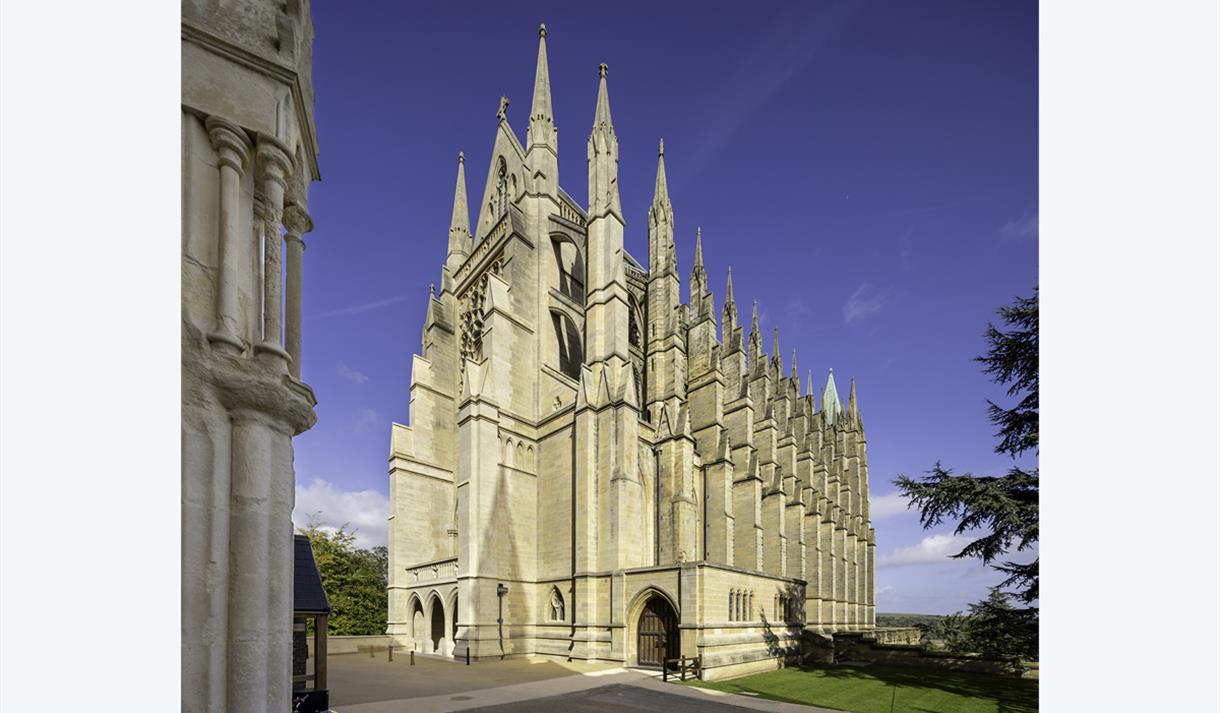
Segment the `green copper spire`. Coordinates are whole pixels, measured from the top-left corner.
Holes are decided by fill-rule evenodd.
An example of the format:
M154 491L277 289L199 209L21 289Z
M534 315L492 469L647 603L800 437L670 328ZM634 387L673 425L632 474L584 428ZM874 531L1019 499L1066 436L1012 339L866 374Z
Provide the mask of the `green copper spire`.
M822 396L822 408L826 421L828 425L833 425L842 411L842 406L838 397L833 376L833 368L829 370L828 380Z

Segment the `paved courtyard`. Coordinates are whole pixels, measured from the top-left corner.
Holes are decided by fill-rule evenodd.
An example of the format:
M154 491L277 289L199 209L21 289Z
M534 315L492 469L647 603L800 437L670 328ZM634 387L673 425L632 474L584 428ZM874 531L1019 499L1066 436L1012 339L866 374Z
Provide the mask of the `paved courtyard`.
M661 682L659 674L621 668L611 664L575 664L543 658L521 658L470 664L417 656L413 667L406 654L396 654L392 663L383 652L371 658L366 654L347 654L328 657L328 680L334 713L436 713L476 709L489 713L527 712L531 713L603 711L675 713L745 713L758 710L780 713L831 713L826 709L776 702Z

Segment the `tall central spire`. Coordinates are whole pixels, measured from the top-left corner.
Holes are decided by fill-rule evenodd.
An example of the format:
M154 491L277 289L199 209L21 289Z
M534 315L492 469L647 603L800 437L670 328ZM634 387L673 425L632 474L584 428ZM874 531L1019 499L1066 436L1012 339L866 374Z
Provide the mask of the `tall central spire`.
M542 146L557 152L557 134L554 124L546 43L547 30L544 23L539 29L539 42L536 73L530 118L527 136L527 144L531 149L535 146Z
M599 86L593 128L588 141L589 188L589 217L606 213L613 213L623 222L617 179L618 175L619 152L617 138L614 132L610 111L607 84L608 65L601 63L598 68Z

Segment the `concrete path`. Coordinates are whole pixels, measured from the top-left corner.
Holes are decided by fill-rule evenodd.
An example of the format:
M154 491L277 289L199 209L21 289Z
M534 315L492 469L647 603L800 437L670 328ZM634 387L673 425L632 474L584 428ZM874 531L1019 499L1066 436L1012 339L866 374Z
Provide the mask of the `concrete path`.
M332 708L335 713L443 713L481 708L486 713L530 713L604 711L675 713L742 713L753 710L781 713L838 713L826 709L779 702L662 682L659 674L604 665L567 664L547 659L515 659L464 666L453 662L418 658L416 667L401 667L398 655L393 663L359 656L332 657L328 664L331 672Z

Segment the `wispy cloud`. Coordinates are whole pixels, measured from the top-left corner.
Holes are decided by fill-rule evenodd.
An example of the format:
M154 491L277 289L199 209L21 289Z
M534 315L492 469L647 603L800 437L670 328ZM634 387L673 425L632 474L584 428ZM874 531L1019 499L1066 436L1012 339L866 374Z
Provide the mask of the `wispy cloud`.
M879 557L877 561L877 567L894 567L910 565L945 564L949 558L961 551L964 547L976 538L944 533L927 536L915 545L897 548L892 554Z
M843 307L844 320L848 324L855 323L881 311L887 302L887 295L866 282L860 285L847 300Z
M311 316L310 319L318 319L341 316L348 316L369 311L404 301L408 298L402 295L389 298L332 310Z
M337 374L342 378L357 384L363 384L369 382L369 377L360 371L350 368L343 362L339 362L337 366Z
M910 514L916 514L915 510L908 510L909 500L897 491L885 495L869 497L869 512L871 520L880 520L899 515Z
M999 231L1001 236L1006 239L1011 240L1027 238L1037 238L1039 234L1039 220L1037 214L1025 216L1021 218L1009 221L1002 226Z
M353 429L355 433L362 434L383 423L378 413L370 408L364 407L359 409L357 417L353 424Z
M366 548L387 545L388 498L375 490L345 491L326 480L315 477L308 486L296 485L296 502L293 514L294 527L302 528L312 523L332 532L342 528L356 535L355 546Z

